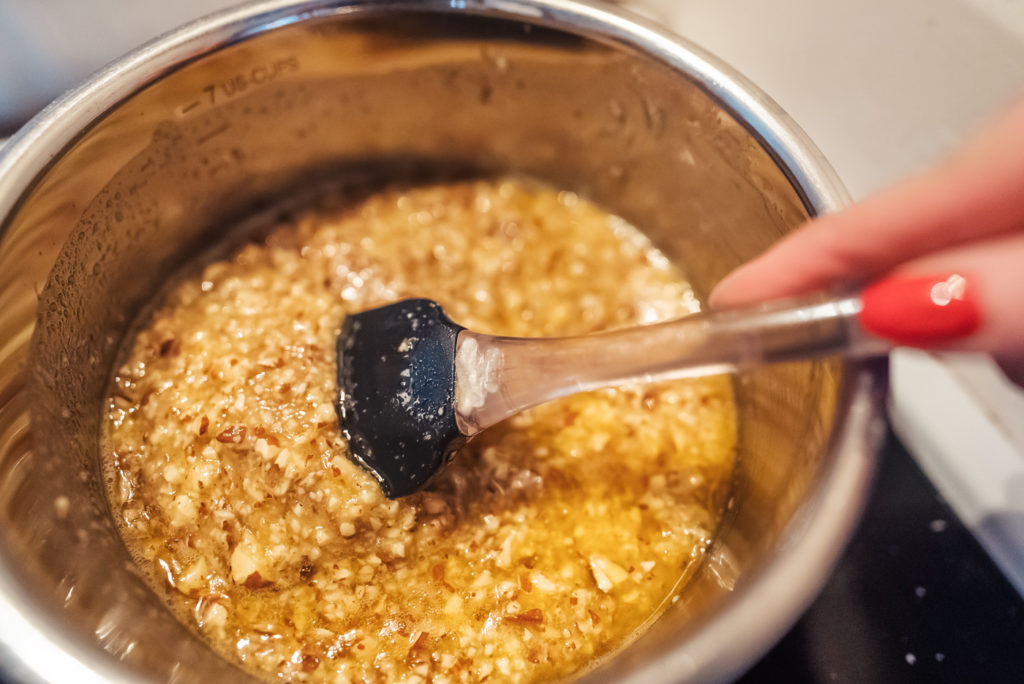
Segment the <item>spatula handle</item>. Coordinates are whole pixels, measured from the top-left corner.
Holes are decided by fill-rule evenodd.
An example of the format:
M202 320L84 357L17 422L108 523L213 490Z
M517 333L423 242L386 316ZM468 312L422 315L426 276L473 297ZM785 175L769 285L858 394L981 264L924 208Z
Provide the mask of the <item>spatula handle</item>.
M876 282L857 295L835 297L819 294L745 308L705 313L663 323L581 337L538 339L495 337L463 330L457 341L456 393L470 387L476 395L457 397L457 418L462 434L471 435L526 408L572 393L636 381L651 382L749 369L769 363L842 354L851 358L885 354L895 343L928 346L971 334L979 325L980 315L962 276L948 275L930 277L893 277Z
M856 319L861 310L860 297L828 298L817 296L762 306L695 315L667 322L580 337L537 339L488 336L463 330L458 341L460 350L472 346L480 363L490 368L485 384L489 389L474 402L457 402L460 430L468 436L526 408L573 393L635 381L652 382L742 370L770 363L843 353L859 355L885 352L890 346L863 332ZM459 371L470 367L468 355L462 354L464 363L457 365L456 387L462 386Z

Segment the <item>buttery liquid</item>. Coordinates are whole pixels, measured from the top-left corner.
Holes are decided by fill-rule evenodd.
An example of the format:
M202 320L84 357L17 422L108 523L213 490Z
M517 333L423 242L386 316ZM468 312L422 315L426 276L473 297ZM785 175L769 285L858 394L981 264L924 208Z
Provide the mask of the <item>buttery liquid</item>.
M170 288L127 348L107 402L105 459L113 476L110 496L127 544L176 610L226 656L266 679L311 682L546 682L577 674L620 646L662 609L700 561L723 509L734 456L735 414L729 380L719 377L597 391L546 404L497 426L471 442L428 491L397 501L387 501L372 478L348 460L335 413L335 341L344 315L406 297L435 298L455 321L482 332L522 336L577 335L686 315L698 307L685 281L633 227L572 194L508 178L380 190L368 197L335 196L274 228L259 244L250 244Z

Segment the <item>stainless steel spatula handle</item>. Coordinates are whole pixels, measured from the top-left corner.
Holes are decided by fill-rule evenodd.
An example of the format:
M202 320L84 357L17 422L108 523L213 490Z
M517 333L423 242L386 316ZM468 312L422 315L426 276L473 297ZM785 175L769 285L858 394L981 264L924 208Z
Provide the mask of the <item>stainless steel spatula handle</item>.
M892 344L866 333L857 320L862 308L859 296L830 298L817 296L749 308L702 314L662 323L579 337L535 339L492 336L466 330L458 334L456 357L456 412L460 431L468 437L522 410L573 393L632 382L652 382L750 369L769 363L833 355L862 356L886 353Z

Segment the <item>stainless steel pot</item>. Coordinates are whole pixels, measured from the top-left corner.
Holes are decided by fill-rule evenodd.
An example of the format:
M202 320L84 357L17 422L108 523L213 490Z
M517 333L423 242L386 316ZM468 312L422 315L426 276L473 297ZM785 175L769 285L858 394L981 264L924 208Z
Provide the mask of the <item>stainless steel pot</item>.
M206 18L157 40L109 67L44 111L8 142L0 160L0 659L7 677L30 681L238 681L247 676L214 653L173 617L138 574L110 520L98 458L99 404L115 351L132 317L175 267L235 220L318 178L368 164L451 164L521 172L585 193L643 228L705 295L720 277L811 215L842 206L846 195L830 168L794 124L755 87L698 48L618 12L564 0L314 0L297 3L273 0ZM858 518L879 443L881 375L874 369L833 360L775 367L736 378L740 417L739 464L731 506L704 568L659 621L633 643L583 677L587 681L657 682L729 679L763 653L813 598Z

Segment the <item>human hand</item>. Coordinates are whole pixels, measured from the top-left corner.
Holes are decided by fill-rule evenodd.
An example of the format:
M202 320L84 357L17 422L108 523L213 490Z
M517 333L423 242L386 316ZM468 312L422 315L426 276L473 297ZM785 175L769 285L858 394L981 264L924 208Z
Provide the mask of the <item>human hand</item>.
M989 352L1015 382L1024 386L1024 100L1020 100L942 163L841 212L814 219L726 277L711 294L711 304L715 309L794 295L818 289L856 288L885 275L918 276L955 273L964 276L981 313L981 324L975 332L941 348Z

